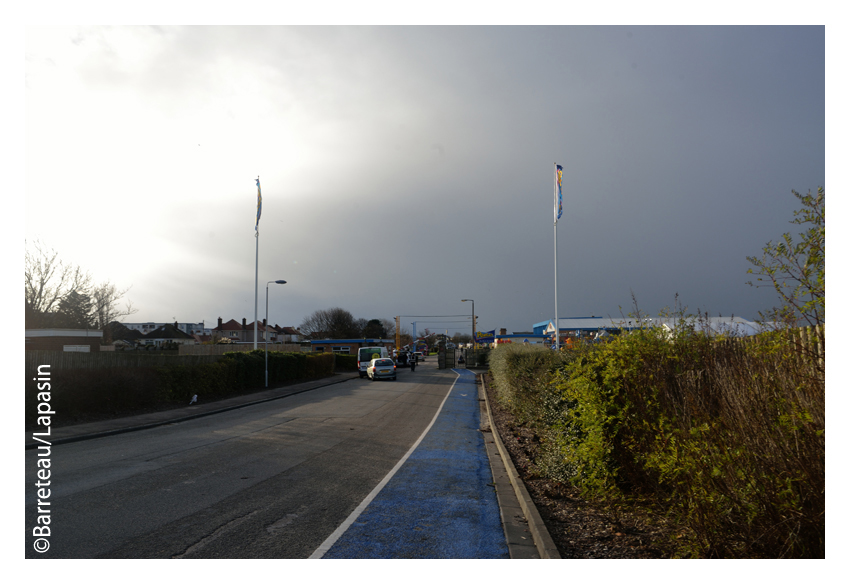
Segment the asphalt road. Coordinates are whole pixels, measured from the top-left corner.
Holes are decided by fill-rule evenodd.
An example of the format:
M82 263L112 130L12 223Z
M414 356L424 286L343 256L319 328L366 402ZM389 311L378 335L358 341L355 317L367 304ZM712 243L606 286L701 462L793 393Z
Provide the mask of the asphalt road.
M50 550L40 555L33 550L31 530L36 523L36 450L26 451L26 493L27 557L74 558L306 558L312 555L405 456L433 420L435 425L402 469L418 464L412 475L420 483L432 474L417 457L447 447L430 441L437 436L447 437L445 423L465 426L461 447L448 458L465 459L467 468L480 453L472 446L478 423L461 410L474 391L448 396L458 375L421 366L414 372L400 370L397 381L355 380L224 413L147 430L54 446L51 451ZM491 531L475 540L486 541L460 557L506 557L503 543L493 532L493 507L485 473L477 467L471 471L475 481L474 516L467 524ZM338 546L333 557L347 557ZM444 478L444 484L458 483L456 478ZM413 532L422 527L405 521ZM433 419L445 401L445 412Z

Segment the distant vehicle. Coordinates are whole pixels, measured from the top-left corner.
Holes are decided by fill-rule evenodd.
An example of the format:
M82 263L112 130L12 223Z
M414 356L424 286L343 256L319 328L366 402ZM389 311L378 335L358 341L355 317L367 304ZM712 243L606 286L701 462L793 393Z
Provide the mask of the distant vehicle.
M367 374L370 379L374 380L382 378L396 379L396 364L389 358L378 358L372 360L367 368Z
M403 350L398 352L395 360L397 367L409 367L412 360L412 354L407 351Z
M424 362L425 358L425 356L423 352L417 351L413 353L417 362L422 361Z
M363 347L358 350L358 370L360 378L367 377L367 369L374 358L389 358L388 350L384 347Z

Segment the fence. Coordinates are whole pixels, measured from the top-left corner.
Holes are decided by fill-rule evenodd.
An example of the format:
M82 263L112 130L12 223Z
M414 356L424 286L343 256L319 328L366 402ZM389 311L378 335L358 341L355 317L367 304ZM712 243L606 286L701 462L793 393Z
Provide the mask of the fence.
M798 366L823 379L825 372L825 324L815 326L792 328L778 331L781 336L781 342L792 349L793 359ZM775 342L776 338L769 333L743 337L735 337L727 340L724 344L742 347L744 343L765 344Z
M180 356L189 355L214 355L219 356L228 352L245 352L254 350L253 343L245 344L226 344L204 345L179 345L178 352ZM268 351L285 352L302 352L302 348L300 344L284 344L270 343L268 346ZM265 344L258 341L257 350L264 350Z

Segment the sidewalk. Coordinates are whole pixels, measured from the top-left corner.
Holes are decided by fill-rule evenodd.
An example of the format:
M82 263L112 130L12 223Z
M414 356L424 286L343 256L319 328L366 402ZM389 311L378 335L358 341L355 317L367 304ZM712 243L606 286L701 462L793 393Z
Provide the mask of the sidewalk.
M167 410L105 420L58 428L50 427L51 435L41 437L52 445L63 444L134 431L197 418L289 396L359 378L358 372L347 372L322 379L254 392L220 400ZM41 443L34 439L33 433L39 430L25 432L25 449L33 449Z

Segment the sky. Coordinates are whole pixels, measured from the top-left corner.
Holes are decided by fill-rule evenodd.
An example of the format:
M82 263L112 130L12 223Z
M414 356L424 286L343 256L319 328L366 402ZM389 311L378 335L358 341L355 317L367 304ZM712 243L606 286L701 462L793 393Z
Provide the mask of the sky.
M637 308L652 316L678 302L689 311L753 319L777 303L773 291L750 287L747 258L788 230L798 203L790 191L805 193L826 185L825 32L824 26L261 26L28 26L25 32L25 239L52 246L63 258L124 289L137 312L125 322L204 322L254 320L255 262L258 256L258 318L264 318L266 282L284 278L288 284L269 286L269 321L296 327L315 310L342 307L361 319L401 317L405 329L469 332L472 298L480 330L530 331L535 323L554 318L556 265L559 317L621 316ZM557 223L557 259L555 263L554 163L563 165L563 215ZM257 176L264 202L256 239Z

